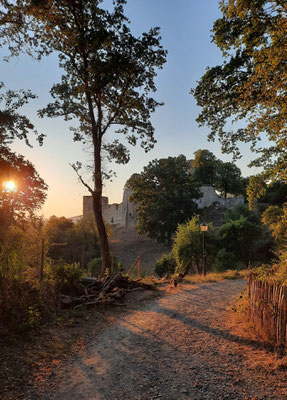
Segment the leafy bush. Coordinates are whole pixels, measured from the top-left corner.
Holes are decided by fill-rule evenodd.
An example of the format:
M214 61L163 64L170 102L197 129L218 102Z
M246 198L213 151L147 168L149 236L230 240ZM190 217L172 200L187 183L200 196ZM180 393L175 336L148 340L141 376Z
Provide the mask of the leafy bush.
M226 249L227 251L236 255L238 259L247 266L252 262L257 261L257 255L254 251L256 244L262 237L264 232L261 224L255 223L249 221L248 218L242 216L238 219L234 220L229 220L225 224L221 226L219 234L221 238L222 243L222 247Z
M201 273L201 269L203 264L203 252L202 245L203 235L200 228L199 220L199 216L194 216L191 220L184 224L178 225L172 251L176 261L176 272L183 273L191 269L195 273ZM209 224L209 230L205 233L206 241L207 263L208 270L212 269L216 252L218 247L218 241L215 233L212 224Z
M161 277L167 274L173 274L175 270L176 266L176 261L172 252L164 254L156 261L155 272L156 274Z
M180 224L177 229L172 250L172 252L176 261L176 273L185 272L185 270L190 268L193 264L194 261L199 270L199 265L202 252L202 235L200 229L199 220L199 216L194 216L191 220L184 224Z
M99 276L101 272L102 265L102 261L101 258L94 258L89 262L87 267L89 275L94 277L95 276Z
M42 284L31 282L19 277L4 277L0 275L0 326L4 329L0 329L0 333L7 333L11 331L18 333L25 333L39 328L42 322L50 316L55 306L55 289L52 281L43 282Z
M91 276L98 276L101 274L102 266L102 262L101 258L93 258L88 264L88 274ZM114 256L113 263L113 270L112 272L114 273L124 269L122 262L121 262L115 257Z
M234 269L237 267L238 263L238 259L235 254L223 248L217 253L215 263L217 272L222 272L227 270L230 269Z
M60 286L65 283L72 285L78 282L80 278L81 278L83 274L83 270L81 269L80 264L75 263L71 264L69 264L62 260L60 260L60 261L52 263L50 267L50 277L56 282L58 286Z

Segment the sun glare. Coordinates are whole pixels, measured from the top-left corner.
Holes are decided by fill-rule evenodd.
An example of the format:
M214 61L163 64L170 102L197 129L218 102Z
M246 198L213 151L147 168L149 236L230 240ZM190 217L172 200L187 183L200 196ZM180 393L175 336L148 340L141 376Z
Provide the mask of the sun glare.
M12 181L7 181L3 183L4 189L4 190L8 192L12 192L13 190L13 192L17 191L17 187L15 183Z

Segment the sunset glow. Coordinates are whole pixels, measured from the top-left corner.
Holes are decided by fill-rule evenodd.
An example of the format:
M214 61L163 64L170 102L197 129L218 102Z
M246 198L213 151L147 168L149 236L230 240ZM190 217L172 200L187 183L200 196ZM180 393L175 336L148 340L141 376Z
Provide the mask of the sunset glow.
M3 182L3 186L5 191L10 192L15 192L17 191L17 187L15 183L12 181L5 181L7 182Z

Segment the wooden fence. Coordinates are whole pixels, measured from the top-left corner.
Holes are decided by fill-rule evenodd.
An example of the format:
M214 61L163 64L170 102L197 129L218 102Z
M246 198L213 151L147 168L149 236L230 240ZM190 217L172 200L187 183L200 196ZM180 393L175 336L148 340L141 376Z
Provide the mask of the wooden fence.
M248 288L248 293L250 301L250 317L256 328L262 332L266 337L270 341L274 344L277 350L285 352L287 349L287 287L280 285L276 285L250 278Z

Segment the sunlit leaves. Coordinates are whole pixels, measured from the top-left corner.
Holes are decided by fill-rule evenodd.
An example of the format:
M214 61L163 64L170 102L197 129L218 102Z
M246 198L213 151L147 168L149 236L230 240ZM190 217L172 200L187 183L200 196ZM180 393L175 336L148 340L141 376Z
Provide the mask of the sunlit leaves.
M221 65L208 69L192 92L202 110L198 118L199 125L207 125L210 129L209 139L214 140L217 135L221 143L223 152L232 152L236 158L240 156L238 142L249 142L252 150L258 152L259 158L253 162L253 165L265 167L265 177L270 180L287 179L287 148L286 144L287 126L287 104L286 100L287 80L287 7L286 2L279 0L268 1L264 0L251 1L247 0L223 0L221 4L222 16L214 23L213 32L213 40L222 51L226 61ZM270 143L270 147L266 149L257 147L261 138L266 136Z
M46 196L47 186L43 180L40 177L32 164L23 157L12 152L6 147L0 146L0 219L2 228L16 219L22 218L27 215L32 214L41 207L45 200ZM10 182L9 187L6 184ZM14 191L15 185L17 190Z

